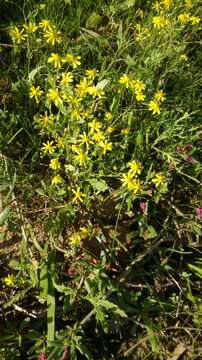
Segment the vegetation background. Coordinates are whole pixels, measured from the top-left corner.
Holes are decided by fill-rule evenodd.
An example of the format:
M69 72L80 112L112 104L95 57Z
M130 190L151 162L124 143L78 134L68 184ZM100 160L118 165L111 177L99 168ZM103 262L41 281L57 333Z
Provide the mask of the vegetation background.
M200 181L201 107L201 0L166 0L158 1L122 0L42 0L0 0L1 16L0 51L0 265L0 360L29 359L49 360L100 359L148 359L185 360L202 358L202 265Z

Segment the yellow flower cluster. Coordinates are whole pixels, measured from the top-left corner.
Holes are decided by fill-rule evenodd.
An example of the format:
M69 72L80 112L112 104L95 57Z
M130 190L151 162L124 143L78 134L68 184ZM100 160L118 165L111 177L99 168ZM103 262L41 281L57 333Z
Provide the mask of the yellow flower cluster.
M145 86L144 82L141 81L136 79L131 79L129 75L125 74L124 74L120 77L119 82L120 84L124 85L124 87L132 89L137 101L144 101L145 97L144 90L145 92Z
M161 103L165 101L166 99L166 94L162 91L164 90L159 90L154 93L154 99L149 102L149 111L152 111L152 114L155 115L155 114L159 115L161 111L160 112L160 107Z
M140 175L143 168L141 163L135 160L133 160L128 163L128 164L130 168L128 172L125 174L123 174L121 178L122 186L127 188L127 190L131 191L134 195L138 192L141 192L142 190L142 186L143 182L137 177Z
M19 44L23 43L29 35L34 34L38 31L42 30L42 35L46 43L51 45L54 46L57 44L61 43L62 38L61 33L61 31L58 31L54 24L49 20L47 19L42 19L37 25L34 21L30 21L27 23L23 24L22 28L16 27L18 26L11 27L10 31L10 35L14 43Z
M183 24L191 23L191 25L198 25L200 22L200 17L190 15L192 14L185 12L178 15L178 21Z

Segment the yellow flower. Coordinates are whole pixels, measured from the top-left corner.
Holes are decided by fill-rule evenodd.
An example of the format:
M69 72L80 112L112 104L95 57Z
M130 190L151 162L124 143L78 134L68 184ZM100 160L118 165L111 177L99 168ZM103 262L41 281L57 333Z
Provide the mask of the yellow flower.
M149 111L153 111L152 112L153 115L158 114L159 116L160 112L160 106L158 101L154 100L152 101L150 101L149 104Z
M93 98L97 97L100 98L105 95L105 92L100 88L96 86L89 86L88 89L88 94L93 96Z
M158 13L162 10L162 6L161 6L160 2L156 1L152 6L152 10L153 9Z
M152 20L153 25L154 23L154 28L157 28L158 30L163 27L167 25L168 25L168 19L164 19L166 18L164 16L160 16L161 15L157 16L154 16Z
M69 85L69 83L73 82L73 74L71 72L67 72L65 73L61 73L62 77L61 82L60 80L60 84L63 86L65 86Z
M154 93L154 97L156 101L157 99L157 102L164 102L166 99L166 93L163 92L163 90L158 90Z
M89 236L90 234L90 232L88 228L86 227L80 227L79 232L79 233L81 237L81 238L85 238Z
M62 61L64 62L68 62L71 66L72 64L73 69L77 68L80 64L81 66L80 58L81 60L81 56L75 56L71 54L68 53L63 59Z
M85 194L80 191L80 187L78 186L77 185L76 189L72 189L73 194L75 195L72 201L74 202L72 203L78 202L76 201L81 201L79 202L83 203L83 198L87 197L86 196L86 194Z
M111 127L108 127L106 131L110 134L114 132L115 130L115 128L110 126Z
M125 135L125 136L129 134L130 130L129 128L126 128L121 130L121 134Z
M173 1L171 0L162 0L162 5L163 5L165 9L169 10L173 4Z
M185 0L185 6L189 8L192 8L193 7L192 0Z
M49 89L47 93L47 97L51 99L55 104L57 107L60 104L64 103L63 102L62 97L61 99L60 94L58 90L59 89Z
M138 80L131 80L130 85L134 90L135 88L135 92L138 93L139 93L145 90L145 85L142 81Z
M81 97L82 98L86 95L87 95L90 84L89 80L86 79L88 78L82 78L84 79L80 80L80 83L76 85L76 89L77 87L76 92L77 96Z
M51 44L52 46L56 45L56 43L60 44L62 39L61 36L61 31L56 31L58 30L54 29L50 28L52 29L47 30L49 29L45 30L43 37L44 36L46 42Z
M48 59L47 62L50 63L54 63L54 67L56 68L60 68L61 66L61 58L59 54L57 53L51 53L51 55Z
M106 112L105 115L104 115L106 120L108 121L112 120L113 116L111 112Z
M198 25L200 22L200 17L192 16L191 15L190 20L192 25Z
M43 29L44 30L52 30L52 26L53 26L50 20L46 19L44 19L40 22L39 23L39 27Z
M40 87L41 86L34 87L36 86L31 86L30 90L29 95L30 98L34 98L37 104L39 103L39 100L41 96L43 93L43 92Z
M64 149L65 147L64 138L62 137L58 137L57 140L57 147L60 148Z
M32 33L37 32L35 31L39 28L38 27L35 22L28 22L30 23L26 24L23 25L26 30L28 33Z
M75 233L73 234L69 237L69 241L72 246L79 246L81 242L81 237L79 233Z
M55 175L52 179L51 184L52 186L57 185L62 183L62 181L63 181L61 176L59 175Z
M39 118L40 122L42 122L45 126L49 124L53 123L54 118L52 114L48 115L47 112L46 110L45 115L40 115Z
M91 129L90 132L92 134L95 132L97 132L101 129L102 125L102 124L95 119L93 121L88 124L88 125L90 128Z
M130 79L128 75L126 74L124 74L120 77L119 82L120 84L125 85L125 86L127 89L130 85L131 80Z
M95 77L99 75L99 71L98 70L94 68L95 69L87 69L85 72L85 74L88 78L93 80Z
M138 179L136 180L135 178L132 182L131 190L132 190L135 195L137 192L142 190L141 187L143 183L143 182Z
M13 41L17 43L18 44L19 44L26 39L27 35L24 33L24 29L20 30L16 25L14 28L11 28L10 33L11 36Z
M13 287L15 284L15 278L13 274L10 275L10 273L8 276L4 278L4 281L7 286Z
M75 108L75 109L71 111L71 116L73 120L76 119L77 120L81 120L82 118L82 112L80 108Z
M154 176L156 177L152 179L152 181L155 185L157 187L161 185L163 185L164 181L165 181L165 177L159 173Z
M72 149L75 153L76 151L76 155L74 155L74 160L79 163L80 167L81 166L87 161L91 159L86 155L89 153L83 153L81 149L80 149L75 146L73 147L72 145Z
M141 163L139 161L133 160L128 163L128 164L130 168L130 171L129 171L134 177L137 173L139 175L141 172L143 168Z
M90 144L94 143L89 139L88 135L86 135L86 132L82 132L84 133L79 135L78 143L82 144L80 145L85 144L88 148L89 144Z
M145 97L146 97L145 94L144 94L141 92L140 92L136 94L136 100L139 101L144 101Z
M190 13L183 13L179 15L178 16L178 21L179 21L183 24L185 24L189 22L190 20Z
M93 140L99 143L105 140L105 137L102 131L96 131L92 137Z
M57 160L59 159L51 159L49 166L52 170L59 170L61 167L61 163Z
M43 147L41 148L44 152L45 153L53 154L55 150L56 147L52 144L55 142L51 141L50 142L48 141L47 143L43 143Z
M106 154L107 151L111 151L112 149L112 142L108 142L105 140L106 141L101 141L99 144L100 148L101 146L103 150L103 154Z
M129 190L132 190L133 189L133 185L134 177L132 173L130 172L126 173L128 174L123 174L120 180L121 180L123 186L127 186Z
M182 61L186 61L184 62L188 61L188 58L186 54L181 54L180 56L180 60Z

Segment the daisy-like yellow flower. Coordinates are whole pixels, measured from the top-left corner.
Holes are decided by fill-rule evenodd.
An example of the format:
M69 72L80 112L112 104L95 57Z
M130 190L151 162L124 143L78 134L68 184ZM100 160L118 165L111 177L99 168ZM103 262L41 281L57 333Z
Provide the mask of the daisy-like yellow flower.
M46 96L53 101L56 106L57 106L63 103L63 101L59 92L58 89L49 89Z
M152 111L152 114L155 115L155 114L159 115L160 113L160 106L159 102L155 100L151 100L149 103L149 111Z
M84 227L80 227L79 232L79 233L82 239L83 238L84 239L89 236L91 232L89 230L87 227L83 226Z
M12 287L15 285L15 278L13 274L10 275L10 273L8 276L4 278L4 281L7 286Z
M105 155L107 151L111 151L113 146L112 143L113 142L108 142L105 140L106 141L101 141L99 144L99 145L103 150L103 154Z
M72 201L73 201L73 203L80 201L79 202L83 203L83 200L86 196L86 194L82 193L79 186L78 186L74 189L72 189L73 194L75 195Z
M61 167L61 163L57 160L59 159L51 159L49 166L52 170L59 170Z
M142 186L143 182L138 179L134 179L132 182L132 186L131 189L134 194L136 194L136 193L141 191L142 190Z
M130 172L126 173L128 174L123 174L120 180L121 180L122 184L122 186L127 186L129 190L132 190L133 189L134 175Z
M75 156L74 154L74 160L79 163L80 167L81 166L84 164L85 164L86 161L90 160L89 156L88 158L88 154L86 151L85 153L80 149L76 147L74 147L74 149L72 145L72 149L76 154Z
M95 119L93 119L92 122L91 121L88 125L90 128L91 129L90 132L92 134L95 132L97 132L101 129L102 125L102 124Z
M146 95L141 92L140 92L136 94L136 100L139 101L144 101L146 96L144 96Z
M84 78L80 80L79 84L76 85L76 94L78 97L82 98L87 95L89 87L91 83L85 76Z
M81 242L81 235L79 233L75 233L73 234L69 237L69 241L72 246L79 246Z
M187 12L180 14L178 16L178 21L182 23L183 24L185 24L189 22L190 20L190 13L185 13Z
M154 93L154 97L156 101L157 99L157 102L164 102L166 99L166 93L162 91L164 90L158 90Z
M121 134L127 136L129 134L130 130L129 128L126 128L121 130Z
M104 96L105 94L105 92L100 88L96 86L89 86L88 89L88 94L93 96L93 98L97 98L96 97L100 98Z
M128 75L126 74L124 74L120 77L119 82L119 83L123 85L127 88L130 86L131 81Z
M61 33L61 31L58 31L54 28L50 28L52 29L48 29L44 31L44 35L43 35L45 39L46 43L51 44L53 46L57 44L57 43L60 44L62 40Z
M63 86L66 86L73 82L73 74L70 72L63 73L65 72L61 73L62 77L61 82L60 80L60 84Z
M128 163L128 164L130 168L129 172L133 175L133 176L138 175L140 174L143 168L142 164L139 161L133 160Z
M51 53L51 55L48 59L47 62L50 63L54 63L54 67L56 68L60 68L61 66L61 58L59 54L57 53Z
M154 26L154 28L157 28L158 30L167 25L168 25L168 18L167 20L164 16L158 15L160 16L154 16L152 20L152 22Z
M93 135L92 137L93 141L97 142L99 143L104 141L105 139L104 133L101 131L96 131Z
M159 186L164 184L165 180L165 178L162 174L158 173L154 176L156 177L152 179L153 184L154 183L156 187L160 187Z
M192 8L193 6L192 0L185 0L185 6L189 8Z
M20 30L16 25L15 27L11 28L10 33L12 40L18 44L19 44L25 40L26 40L27 35L24 33L24 29Z
M62 137L58 137L57 140L57 147L63 149L65 148L64 138Z
M55 151L56 146L52 145L55 143L52 141L48 141L47 143L43 143L43 147L41 148L45 154L46 153L53 154Z
M46 19L42 19L40 23L39 21L39 27L43 29L44 31L48 30L52 30L53 25L52 24L50 20Z
M82 113L81 108L76 108L71 111L71 116L73 120L77 120L78 121L82 119Z
M111 127L108 127L106 131L110 134L114 132L116 129L114 127L110 126Z
M152 5L152 9L156 11L158 13L162 11L162 7L160 2L158 1L157 1Z
M190 20L192 25L198 25L200 22L200 17L192 16L191 15Z
M137 80L131 80L130 85L135 91L137 93L139 93L145 90L145 85L143 81Z
M79 144L80 143L81 145L85 144L87 148L90 144L94 143L89 139L88 135L86 135L86 132L82 132L84 133L79 135L79 139L77 140Z
M31 86L29 94L29 98L34 98L37 104L39 103L40 98L43 93L43 89L42 91L40 86L34 87L36 86Z
M25 24L23 25L27 32L29 33L33 33L37 31L38 27L35 22L31 22L31 21L27 24Z
M99 71L98 70L94 68L95 69L87 69L85 72L85 74L88 78L94 80L92 79L96 79L94 78L99 75Z
M53 123L54 118L52 114L48 115L47 111L46 110L44 115L40 115L39 117L39 121L45 125L45 126L49 124Z
M173 0L162 0L162 4L166 10L168 10L172 7L173 3Z
M107 121L108 121L112 120L113 116L111 112L106 112L104 116Z
M73 68L74 69L81 65L80 58L81 60L81 56L75 56L69 53L63 58L62 62L63 61L64 62L68 62Z
M51 185L54 186L62 183L63 180L61 176L60 175L56 175L52 178Z

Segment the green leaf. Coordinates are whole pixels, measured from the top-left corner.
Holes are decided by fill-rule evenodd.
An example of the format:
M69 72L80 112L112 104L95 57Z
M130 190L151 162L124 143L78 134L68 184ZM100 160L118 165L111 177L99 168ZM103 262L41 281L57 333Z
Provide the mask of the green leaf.
M54 288L55 278L55 251L53 251L49 254L48 259L48 284L47 303L47 340L49 346L49 341L54 341L55 335L55 292Z
M98 192L96 193L105 192L108 188L108 186L104 180L98 180L94 178L92 179L89 180L89 181L94 190Z
M194 273L195 271L195 273L198 277L202 279L202 267L199 267L192 264L188 264L189 269L191 269Z
M42 264L42 265L40 273L40 291L39 298L41 299L45 299L47 298L48 288L48 269L46 260L44 260Z
M147 332L151 346L153 354L154 353L159 353L160 351L159 339L158 338L155 334L156 327L153 323L152 320L145 316L144 317L144 321Z
M111 302L108 300L100 300L99 302L99 306L103 307L107 310L109 311L110 310L115 313L115 314L120 316L123 317L127 317L127 314L115 304Z
M95 28L100 24L101 20L101 16L95 12L93 12L89 17L87 21L86 22L86 27L89 28Z
M5 223L8 218L10 214L10 209L8 208L6 208L1 212L0 217L0 226L1 226Z

